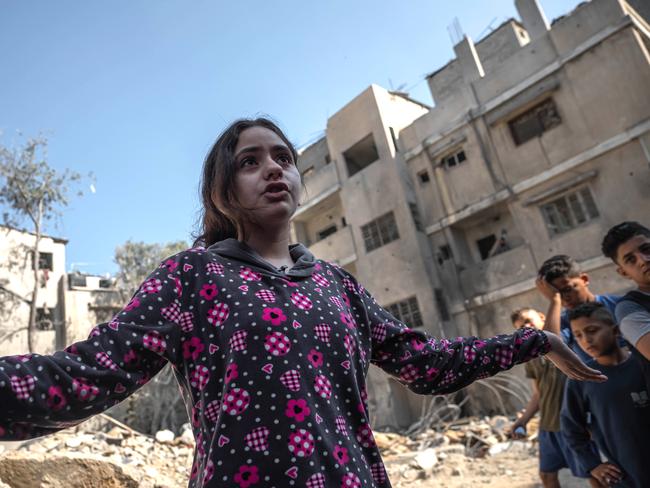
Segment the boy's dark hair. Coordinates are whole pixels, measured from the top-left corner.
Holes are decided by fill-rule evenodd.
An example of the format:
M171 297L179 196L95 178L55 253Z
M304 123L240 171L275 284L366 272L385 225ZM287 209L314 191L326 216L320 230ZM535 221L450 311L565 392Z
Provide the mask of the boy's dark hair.
M611 259L616 263L616 257L619 246L637 235L650 237L650 229L634 221L625 221L609 229L609 230L603 239L601 246L602 253L607 257Z
M546 260L539 269L539 275L549 283L557 278L574 277L580 276L582 271L578 263L574 259L567 255L556 255Z
M515 310L512 312L510 317L511 319L512 324L513 324L517 321L523 318L523 313L527 311L536 310L530 307L524 307Z
M593 318L608 325L615 326L617 323L609 311L603 304L596 302L586 302L569 311L568 316L569 320L572 321L582 317L589 318Z

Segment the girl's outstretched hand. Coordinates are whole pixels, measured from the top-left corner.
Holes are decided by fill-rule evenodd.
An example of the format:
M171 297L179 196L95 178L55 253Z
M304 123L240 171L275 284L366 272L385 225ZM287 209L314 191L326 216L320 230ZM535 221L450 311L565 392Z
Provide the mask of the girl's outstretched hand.
M589 381L602 382L607 380L607 377L597 370L587 367L573 351L564 343L560 337L555 334L545 331L551 347L550 351L545 355L549 360L569 378L580 381Z

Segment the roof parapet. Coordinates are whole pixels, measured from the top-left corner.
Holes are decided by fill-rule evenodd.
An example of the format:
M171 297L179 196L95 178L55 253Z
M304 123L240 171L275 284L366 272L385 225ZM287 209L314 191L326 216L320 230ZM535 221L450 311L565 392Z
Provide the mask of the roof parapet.
M454 46L454 51L460 64L462 75L465 81L469 83L485 76L485 71L478 55L474 44L471 38L465 35L462 41Z
M528 33L529 37L533 40L540 38L546 35L550 28L550 27L543 10L537 0L515 0L516 8L522 20L524 27Z

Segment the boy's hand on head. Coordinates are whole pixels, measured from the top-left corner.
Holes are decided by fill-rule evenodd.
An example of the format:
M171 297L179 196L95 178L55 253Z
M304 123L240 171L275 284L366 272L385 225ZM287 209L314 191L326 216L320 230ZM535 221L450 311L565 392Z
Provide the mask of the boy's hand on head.
M602 382L607 380L607 377L597 370L587 367L573 351L564 343L560 337L555 334L545 331L552 349L547 353L546 357L569 378L580 381L587 381Z
M535 283L538 290L544 297L550 301L555 300L560 300L560 294L558 290L554 287L542 276L538 275Z
M599 482L605 486L609 486L613 484L618 483L622 478L623 473L617 466L611 463L602 463L591 470L590 474L594 478Z

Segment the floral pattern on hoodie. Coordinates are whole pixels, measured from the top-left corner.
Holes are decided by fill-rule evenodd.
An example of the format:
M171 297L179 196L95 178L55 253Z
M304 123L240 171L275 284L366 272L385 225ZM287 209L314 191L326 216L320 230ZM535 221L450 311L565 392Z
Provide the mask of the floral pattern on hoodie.
M189 487L390 487L369 423L365 382L370 362L375 364L419 394L445 394L548 352L549 344L543 332L524 328L512 334L483 339L472 337L438 340L399 322L377 303L344 269L316 259L300 244L290 248L296 265L285 273L271 266L243 244L231 239L207 248L189 249L166 260L145 281L128 305L109 322L97 325L86 339L50 356L33 354L0 358L0 439L11 440L40 436L73 425L120 402L153 377L167 362L171 363L190 413L196 446Z

